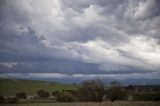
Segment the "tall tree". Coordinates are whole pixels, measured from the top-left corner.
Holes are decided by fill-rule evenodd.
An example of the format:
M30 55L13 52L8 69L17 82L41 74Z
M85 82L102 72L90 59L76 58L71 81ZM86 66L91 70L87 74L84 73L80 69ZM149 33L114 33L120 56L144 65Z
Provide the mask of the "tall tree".
M102 102L103 97L104 93L104 86L103 82L99 79L94 79L96 80L88 80L83 82L81 88L79 90L81 99L84 101L89 101Z

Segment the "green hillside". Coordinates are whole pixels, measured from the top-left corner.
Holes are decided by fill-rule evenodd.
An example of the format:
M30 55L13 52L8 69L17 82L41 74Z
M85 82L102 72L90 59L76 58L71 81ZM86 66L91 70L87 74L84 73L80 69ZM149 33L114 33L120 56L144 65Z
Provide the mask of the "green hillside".
M0 94L6 96L14 96L17 92L21 92L23 91L27 93L28 95L32 95L37 94L35 93L39 90L43 90L41 89L51 92L55 90L61 91L62 90L71 90L78 89L78 86L76 85L68 84L64 84L56 82L39 81L31 80L12 80L4 79L0 79Z

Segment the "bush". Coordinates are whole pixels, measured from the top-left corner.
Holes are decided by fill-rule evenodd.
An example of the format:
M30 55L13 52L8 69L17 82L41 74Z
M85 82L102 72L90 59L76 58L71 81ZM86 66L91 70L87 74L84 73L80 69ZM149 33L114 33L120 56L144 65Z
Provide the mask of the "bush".
M71 93L67 92L63 92L59 94L57 98L57 101L60 102L74 102L75 100L75 99Z
M26 93L24 92L18 92L20 93L16 93L16 97L19 99L26 99L27 97Z
M154 96L154 101L160 101L160 92L156 92L156 94Z
M143 101L159 101L160 99L160 93L158 92L138 92L133 95L134 100Z
M63 91L68 92L75 96L77 96L79 92L77 91L79 90L65 90Z
M95 79L97 80L88 80L83 82L81 88L79 89L80 97L79 99L82 101L88 101L101 102L103 98L104 94L104 85L100 79Z
M57 96L61 93L59 91L54 91L52 92L52 96L58 97Z
M0 104L4 103L5 99L1 94L0 97Z
M5 103L10 104L14 104L18 103L18 99L15 97L11 98L7 98L5 99Z
M40 90L36 92L38 93L37 94L39 97L44 99L49 97L50 95L50 93L48 91Z
M111 86L107 91L107 98L111 100L112 102L116 100L124 100L128 98L128 93L126 89L122 88L118 82L111 82Z

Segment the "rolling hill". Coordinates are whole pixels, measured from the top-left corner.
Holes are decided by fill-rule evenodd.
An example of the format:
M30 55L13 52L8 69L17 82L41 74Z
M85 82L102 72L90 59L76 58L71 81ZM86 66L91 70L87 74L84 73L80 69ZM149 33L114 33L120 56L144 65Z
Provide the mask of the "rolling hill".
M55 90L61 91L62 90L71 90L78 89L78 86L77 85L69 84L65 84L57 82L42 81L30 80L16 80L4 79L0 79L0 94L6 96L13 96L18 92L22 92L22 91L27 93L27 95L35 95L38 90L42 90L43 88L43 90L51 92Z

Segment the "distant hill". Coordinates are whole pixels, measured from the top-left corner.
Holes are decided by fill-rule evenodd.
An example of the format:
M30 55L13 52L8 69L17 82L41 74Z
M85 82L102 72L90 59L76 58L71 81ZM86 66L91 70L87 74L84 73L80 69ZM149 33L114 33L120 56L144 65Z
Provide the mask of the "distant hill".
M120 85L160 85L160 79L124 79L122 80L116 80L118 81L122 84ZM109 85L111 81L114 81L116 79L104 79L102 80L106 83L105 84Z
M124 79L116 79L106 78L102 78L103 82L107 85L111 83L110 82L117 80L118 81L123 85L160 85L160 79L130 79L132 78ZM79 79L77 78L78 79L71 78L67 79L69 78L62 78L58 79L48 79L48 81L54 81L52 80L65 83L70 83L70 84L74 83L78 83L78 84L85 80L88 80L84 78Z
M28 80L16 80L4 79L0 79L0 94L6 96L14 96L17 92L21 92L23 91L27 93L28 95L32 95L37 94L35 93L39 90L43 90L41 89L51 92L55 90L61 91L62 90L71 90L78 89L78 86L77 85L69 84L65 84L57 82L44 81Z

